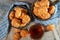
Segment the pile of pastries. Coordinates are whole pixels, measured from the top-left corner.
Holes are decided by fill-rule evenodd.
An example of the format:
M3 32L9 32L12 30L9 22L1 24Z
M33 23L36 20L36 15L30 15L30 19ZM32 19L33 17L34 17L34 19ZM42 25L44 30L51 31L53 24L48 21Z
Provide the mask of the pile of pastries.
M12 11L11 11L9 15L9 19L11 20L11 25L18 28L19 27L23 27L27 25L28 22L29 24L30 20L31 20L29 15L28 14L26 9L22 8L21 8L17 6L18 7L14 7Z
M27 25L31 20L31 18L28 13L28 10L20 7L19 6L15 6L17 7L14 7L12 11L11 11L9 15L9 19L11 20L11 25L18 28L19 27L23 27ZM55 6L54 5L50 5L50 4L49 0L40 0L38 1L37 1L34 3L33 12L32 14L36 16L36 17L41 19L44 20L49 19L52 15L53 13L54 15L55 10Z
M14 28L13 31L14 32L12 36L13 36L13 40L19 40L23 37L27 37L29 33L27 29L22 30Z
M14 32L12 36L13 36L13 40L20 40L21 38L24 38L27 37L29 34L31 37L36 39L36 37L41 37L44 34L44 31L51 31L55 29L55 25L52 24L47 25L44 29L44 26L42 24L41 27L39 28L39 24L36 24L35 28L34 27L30 27L30 31L28 29L23 29L24 30L16 29L16 28L13 28L13 31ZM39 33L38 32L36 32L36 28L39 28L39 30L37 29L38 31L40 31ZM34 26L33 24L32 26ZM31 28L33 28L31 29ZM33 32L32 31L33 31ZM36 32L36 33L35 32ZM34 34L35 33L35 34Z
M50 5L50 4L49 0L41 0L34 3L34 5L33 14L37 17L44 20L49 19L52 15L53 13L54 15L55 7L54 5Z
M13 27L17 27L13 29L14 33L13 36L13 40L18 40L22 37L25 37L29 35L27 34L30 34L27 28L27 30L25 29L20 30L22 29L16 29L20 27L25 27L30 21L31 23L31 18L29 14L28 13L29 10L26 9L19 6L14 7L10 12L9 15L9 19L12 26ZM55 6L54 5L50 5L50 4L49 0L40 0L38 1L37 1L34 3L33 12L32 14L38 18L44 20L48 19L54 14L55 10ZM46 27L42 25L43 30L43 31L48 30L46 31L51 31L55 29L55 26L52 24L48 24L50 25L46 25L48 26ZM41 31L42 29L38 30ZM41 33L41 32L40 31L40 33Z

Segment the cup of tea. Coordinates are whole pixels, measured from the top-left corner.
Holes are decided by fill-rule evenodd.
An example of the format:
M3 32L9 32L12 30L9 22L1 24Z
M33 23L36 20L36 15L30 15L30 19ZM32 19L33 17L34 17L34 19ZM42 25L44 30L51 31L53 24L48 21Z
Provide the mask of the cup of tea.
M31 38L35 40L36 39L41 39L44 34L44 29L43 25L42 25L38 23L39 24L35 24L31 26L29 30L30 36Z

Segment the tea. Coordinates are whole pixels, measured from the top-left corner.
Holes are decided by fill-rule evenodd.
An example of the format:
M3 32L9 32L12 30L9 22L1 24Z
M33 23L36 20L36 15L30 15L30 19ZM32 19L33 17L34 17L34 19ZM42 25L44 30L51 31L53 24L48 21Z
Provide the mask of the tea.
M41 24L38 24L31 26L29 31L30 33L30 37L34 39L38 39L42 37L44 33L44 29L42 25Z

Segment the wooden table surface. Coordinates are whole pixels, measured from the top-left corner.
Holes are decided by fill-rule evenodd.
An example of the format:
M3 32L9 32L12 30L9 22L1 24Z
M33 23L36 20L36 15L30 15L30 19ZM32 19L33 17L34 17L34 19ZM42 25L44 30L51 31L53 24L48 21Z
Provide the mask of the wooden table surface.
M46 32L45 31L44 35L41 40L60 40L60 19L58 23L58 24L55 29L54 31ZM0 0L0 12L1 12L0 15L0 16L3 15L3 16L5 15L1 14L2 13L5 11L6 13L8 10L10 5L15 2L18 1L28 1L32 3L33 2L35 1L33 0ZM12 40L13 28L12 28L7 38L6 36L3 40ZM32 40L27 37L25 38L20 39L23 40ZM2 8L3 5L4 5L6 6ZM53 1L54 1L55 0L53 0ZM4 8L4 9L3 10L3 8Z

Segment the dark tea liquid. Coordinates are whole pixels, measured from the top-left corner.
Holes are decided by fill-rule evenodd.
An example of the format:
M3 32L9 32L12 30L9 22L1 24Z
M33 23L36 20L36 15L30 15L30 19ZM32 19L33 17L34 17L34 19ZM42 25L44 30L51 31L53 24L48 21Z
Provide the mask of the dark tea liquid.
M29 31L30 33L30 37L33 39L40 39L43 35L44 33L43 26L39 24L37 24L32 26L31 26Z

